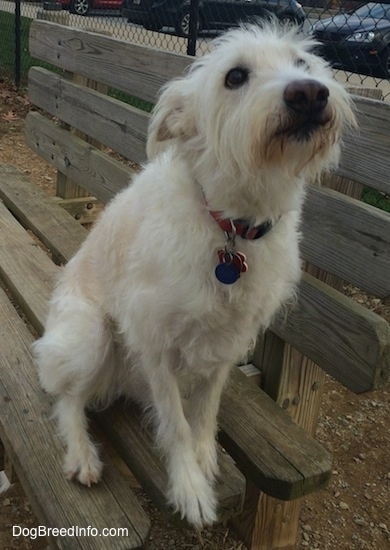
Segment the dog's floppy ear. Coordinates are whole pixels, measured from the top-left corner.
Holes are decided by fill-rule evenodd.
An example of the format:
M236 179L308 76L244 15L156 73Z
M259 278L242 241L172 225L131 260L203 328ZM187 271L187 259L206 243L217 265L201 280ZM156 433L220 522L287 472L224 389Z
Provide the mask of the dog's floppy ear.
M188 83L187 79L181 79L172 82L164 89L153 111L148 129L147 150L148 159L152 158L165 149L167 141L176 138L187 139L195 135L196 130L192 107L192 103L186 92L188 88Z

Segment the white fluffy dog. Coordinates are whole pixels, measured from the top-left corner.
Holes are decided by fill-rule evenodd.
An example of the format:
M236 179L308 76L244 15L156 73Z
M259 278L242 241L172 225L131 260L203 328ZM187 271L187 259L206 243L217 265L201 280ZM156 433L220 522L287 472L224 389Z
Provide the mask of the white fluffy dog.
M344 128L355 124L347 92L333 78L327 64L311 52L314 44L295 30L279 28L275 23L263 26L249 26L230 31L218 40L212 52L194 63L187 75L168 84L163 90L151 120L148 141L149 162L129 186L111 202L75 257L65 267L53 296L44 336L34 345L42 387L58 396L56 410L60 431L68 447L64 468L66 476L87 485L98 482L103 468L96 448L88 435L85 408L96 401L107 405L121 393L136 398L153 410L156 427L156 439L165 455L169 480L167 494L170 504L198 528L216 521L216 499L213 485L218 470L215 438L220 397L231 366L244 355L260 329L265 329L276 311L292 295L300 274L298 223L307 181L316 179L323 170L338 163L340 136ZM120 333L127 355L122 362L114 360L114 333Z

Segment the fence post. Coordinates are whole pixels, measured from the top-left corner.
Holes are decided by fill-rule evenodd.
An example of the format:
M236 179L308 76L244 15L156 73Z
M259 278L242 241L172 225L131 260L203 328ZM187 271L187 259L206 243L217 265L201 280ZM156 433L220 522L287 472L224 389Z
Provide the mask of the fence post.
M196 56L196 48L199 26L199 0L191 0L190 5L190 10L189 33L187 47L187 55Z
M15 23L14 27L15 35L15 72L14 77L15 81L15 85L18 89L20 87L21 75L21 0L15 0Z

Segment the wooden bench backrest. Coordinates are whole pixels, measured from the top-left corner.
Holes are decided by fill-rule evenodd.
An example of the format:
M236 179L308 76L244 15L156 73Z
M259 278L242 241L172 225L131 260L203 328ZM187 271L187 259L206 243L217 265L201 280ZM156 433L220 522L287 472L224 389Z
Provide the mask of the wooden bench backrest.
M285 319L275 321L272 328L277 335L303 353L352 390L358 392L375 388L389 377L390 328L386 321L305 272L300 287L298 304ZM311 188L304 211L302 252L304 259L378 297L390 296L390 215L334 190L326 188ZM185 56L141 46L93 33L41 21L33 21L30 33L30 55L67 71L79 74L152 103L164 82L181 74L193 59ZM50 114L138 164L145 161L145 144L149 113L136 108L42 68L33 67L29 75L29 94L32 102ZM26 137L28 144L61 172L101 201L106 202L129 182L133 174L131 169L76 136L73 132L36 112L28 115L26 123ZM360 134L346 136L343 154L338 174L390 194L390 162L389 158L390 106L384 102L355 97L360 129Z

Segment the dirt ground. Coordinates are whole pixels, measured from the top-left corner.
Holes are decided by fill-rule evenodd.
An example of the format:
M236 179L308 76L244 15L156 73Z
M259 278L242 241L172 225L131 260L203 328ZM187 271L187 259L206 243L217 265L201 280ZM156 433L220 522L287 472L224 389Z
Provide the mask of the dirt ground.
M317 431L317 438L334 455L334 467L332 479L327 489L303 499L301 514L299 538L294 550L302 549L345 550L390 550L390 388L356 396L328 378L326 385L325 395ZM0 80L0 163L10 163L16 165L49 193L53 195L55 172L25 146L23 134L24 118L30 107L26 98ZM234 538L228 528L218 526L204 531L200 537L193 531L178 530L167 524L141 491L136 490L152 518L153 527L150 548L165 550L204 549L215 550L244 550L245 546ZM26 537L12 537L12 526L33 527L38 524L30 505L20 486L17 482L5 493L0 496L0 548L4 550L39 550L48 547L44 539L32 540ZM375 310L390 322L390 303L384 304L349 287L345 290L356 297L358 301Z

